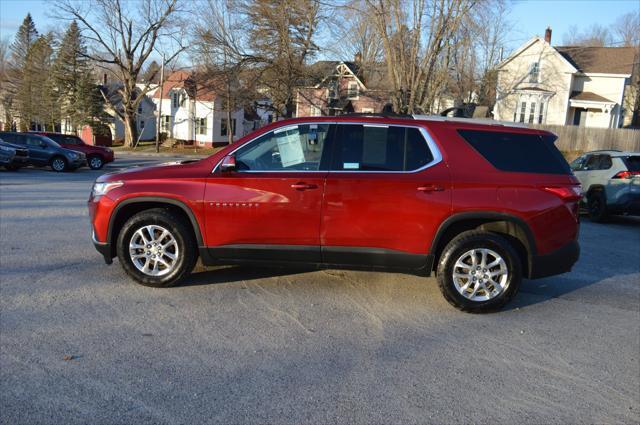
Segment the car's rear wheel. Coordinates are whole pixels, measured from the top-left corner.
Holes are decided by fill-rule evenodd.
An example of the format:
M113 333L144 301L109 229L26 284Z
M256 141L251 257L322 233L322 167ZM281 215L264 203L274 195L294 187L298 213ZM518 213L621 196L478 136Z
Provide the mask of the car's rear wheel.
M101 169L104 165L104 161L100 155L93 155L88 157L88 163L89 167L93 170L97 170Z
M606 197L604 192L600 191L595 191L588 194L587 199L587 206L589 217L592 221L597 222L602 222L606 220L607 216L607 212Z
M484 313L498 310L511 300L518 290L522 277L522 270L520 258L515 250L508 240L494 233L483 231L468 231L462 233L448 243L441 255L438 265L437 278L440 289L446 300L455 307L461 310L474 313Z
M67 168L67 162L65 158L60 156L56 156L51 159L50 164L51 167L53 171L60 172L65 171Z
M119 260L127 274L143 285L155 287L171 287L191 272L197 259L197 252L195 239L192 231L182 218L165 209L156 208L144 211L133 216L124 225L118 236L117 243L117 253Z

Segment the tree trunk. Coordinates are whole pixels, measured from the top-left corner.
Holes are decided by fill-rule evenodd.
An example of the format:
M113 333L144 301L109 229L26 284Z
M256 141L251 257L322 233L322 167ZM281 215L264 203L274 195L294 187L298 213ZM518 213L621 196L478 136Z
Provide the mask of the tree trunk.
M137 128L136 123L135 114L130 114L125 109L124 114L124 145L128 147L133 147L137 139Z

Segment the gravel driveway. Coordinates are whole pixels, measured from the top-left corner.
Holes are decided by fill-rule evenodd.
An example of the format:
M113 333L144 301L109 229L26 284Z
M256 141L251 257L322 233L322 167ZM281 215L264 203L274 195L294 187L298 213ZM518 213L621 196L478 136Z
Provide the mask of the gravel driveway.
M74 173L55 173L42 170L0 171L0 424L42 423L63 424L170 423L350 423L640 423L640 220L623 217L603 226L584 221L581 230L582 257L572 273L524 283L520 293L506 310L492 315L470 315L453 310L441 297L434 279L401 274L340 271L273 270L231 267L198 271L182 286L165 290L138 286L127 278L117 262L107 267L91 244L86 201L93 180L100 174L85 169Z

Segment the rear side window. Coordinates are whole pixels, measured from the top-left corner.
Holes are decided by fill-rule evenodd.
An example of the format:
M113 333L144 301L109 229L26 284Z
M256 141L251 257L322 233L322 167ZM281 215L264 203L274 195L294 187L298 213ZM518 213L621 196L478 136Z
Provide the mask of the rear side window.
M62 136L58 134L47 134L47 137L50 139L56 141L54 142L61 143L62 141Z
M626 157L622 157L624 162L627 167L628 171L636 172L640 172L640 156L630 156Z
M530 173L553 174L571 174L571 169L562 155L554 144L556 137L551 135L540 135L516 133L472 130L458 130L459 134L477 151L496 168L503 171Z
M1 134L1 136L5 142L16 144L24 144L24 141L19 137L15 134L7 133L3 134Z
M414 171L428 164L433 160L433 156L423 136L417 128L396 126L338 125L336 137L337 143L333 158L332 170L345 171Z

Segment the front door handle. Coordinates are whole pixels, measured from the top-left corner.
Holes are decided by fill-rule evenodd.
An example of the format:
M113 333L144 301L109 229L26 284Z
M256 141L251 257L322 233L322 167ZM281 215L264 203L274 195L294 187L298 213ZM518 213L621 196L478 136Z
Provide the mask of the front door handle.
M291 187L292 188L296 190L302 190L317 189L318 186L314 184L309 184L302 182L297 182L299 183L292 184Z
M417 190L426 193L436 192L440 192L444 191L444 187L437 185L430 184L426 185L418 186Z

